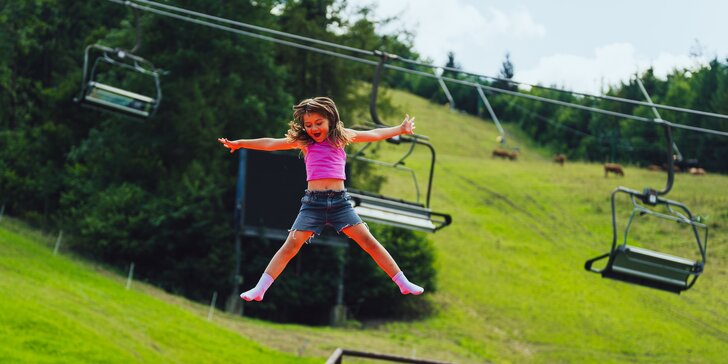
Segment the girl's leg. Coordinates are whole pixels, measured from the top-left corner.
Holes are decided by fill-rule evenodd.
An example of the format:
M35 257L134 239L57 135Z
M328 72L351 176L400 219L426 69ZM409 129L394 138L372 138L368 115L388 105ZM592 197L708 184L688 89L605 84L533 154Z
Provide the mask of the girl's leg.
M270 275L274 280L278 277L292 258L296 255L303 244L313 235L313 231L302 231L292 230L289 234L286 240L273 257L266 268L265 273Z
M297 254L303 243L309 239L313 233L312 231L297 231L295 230L290 232L285 242L272 258L256 286L252 289L245 292L239 296L246 301L258 301L262 300L265 293L272 283L280 274L284 269L290 260Z
M371 256L382 270L398 285L402 294L413 294L417 295L422 293L425 289L408 281L394 260L388 252L374 237L363 223L347 227L342 230L344 233L359 244L361 248Z

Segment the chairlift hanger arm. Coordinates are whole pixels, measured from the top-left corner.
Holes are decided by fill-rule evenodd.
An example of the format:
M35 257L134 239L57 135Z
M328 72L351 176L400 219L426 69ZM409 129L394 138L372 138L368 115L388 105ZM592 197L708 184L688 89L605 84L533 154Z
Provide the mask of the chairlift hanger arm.
M389 54L381 51L375 51L375 53L379 58L375 71L372 83L372 88L370 96L370 113L373 122L377 125L385 125L380 119L377 113L376 103L377 101L378 89L381 79L381 75L386 61L392 58Z
M160 74L160 70L156 69L150 61L125 50L118 48L112 48L98 44L93 44L86 47L85 54L85 62L93 51L100 52L104 60L111 63L150 75Z
M386 60L397 57L380 51L374 51L380 58L377 66L372 84L372 89L370 97L370 112L373 122L378 125L384 125L379 118L376 111L377 92L379 84L381 80L381 75L383 68L389 66L386 64ZM429 208L430 202L436 155L434 148L430 143L425 141L428 138L412 134L410 137L402 136L396 139L387 139L393 143L410 142L427 146L431 152L431 163L427 190L426 207Z
M387 66L386 61L390 59L398 59L398 56L384 52L376 49L373 53L381 58L376 65L376 68L372 83L372 87L370 95L370 115L375 126L386 126L379 117L377 111L378 88L381 80L382 69ZM412 134L412 136L422 140L428 140L429 138L423 135ZM388 141L399 145L399 140L395 139L388 139Z
M418 144L426 146L430 150L431 154L431 160L430 171L428 181L426 204L425 206L429 208L431 196L432 186L434 175L434 170L436 158L436 153L434 147L428 142L421 140L417 137L413 135L413 136L404 137L404 136L400 138L402 142L409 142Z
M615 197L616 193L624 193L629 195L634 209L680 223L686 223L698 228L708 229L708 226L694 217L692 213L686 205L680 202L660 197L658 197L651 203L646 203L655 206L660 205L664 205L670 214L661 213L649 210L648 208L638 203L638 200L644 203L649 195L642 192L621 186L613 191L611 196L613 211L613 220L614 226L616 226L615 201ZM673 207L677 207L685 213L683 214L674 210Z

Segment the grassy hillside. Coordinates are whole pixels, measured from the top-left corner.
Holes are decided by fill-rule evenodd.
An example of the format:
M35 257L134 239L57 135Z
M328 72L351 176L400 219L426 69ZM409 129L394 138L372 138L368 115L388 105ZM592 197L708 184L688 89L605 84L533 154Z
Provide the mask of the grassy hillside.
M69 363L108 363L151 362L214 363L247 362L244 358L259 358L260 362L298 363L302 362L317 363L321 361L276 352L260 345L243 336L207 321L206 316L196 315L183 307L169 303L145 292L151 289L135 282L134 289L126 290L124 278L105 271L88 263L60 255L53 256L51 247L43 244L48 238L32 232L17 222L5 218L0 225L0 292L4 293L0 305L0 363L64 362Z
M644 186L663 187L665 175L627 167L624 178L605 177L600 165L568 162L563 168L550 162L550 157L517 137L511 142L522 149L518 162L490 158L497 133L492 123L457 113L407 94L390 92L398 109L416 116L417 132L429 136L438 153L432 209L453 214L454 224L431 236L436 245L439 291L425 296L438 308L435 316L415 322L366 323L362 328L314 328L292 325L276 325L217 312L211 323L206 320L208 308L138 283L127 291L122 277L65 255L52 256L51 237L43 237L6 218L0 225L0 286L6 294L0 305L0 361L22 362L66 361L71 362L321 362L337 347L467 363L498 362L657 362L694 363L723 362L728 345L728 239L725 232L728 216L728 177L678 175L670 198L687 204L696 215L707 216L711 228L707 269L694 288L680 296L599 278L583 269L584 260L608 251L611 240L609 194L618 184L641 190ZM691 237L677 226L646 222L635 227L635 243L695 258ZM388 172L387 194L414 199L411 177ZM418 171L420 188L425 187L429 152L419 147L406 164ZM404 151L383 143L380 153L382 159L393 160ZM621 202L620 216L624 218L628 204Z
M728 279L728 239L724 232L728 217L728 179L723 176L704 176L678 175L669 198L685 203L694 213L708 217L711 232L707 270L693 289L679 296L603 279L582 269L585 260L608 251L611 241L609 194L618 184L640 190L646 186L663 188L666 174L627 167L624 178L605 177L600 165L570 162L563 168L550 162L550 158L523 147L521 158L516 162L490 158L497 134L493 126L477 119L453 113L443 107L423 104L415 97L395 92L397 102L417 116L418 132L429 136L439 152L432 208L452 212L456 223L432 236L437 241L441 290L435 298L443 309L439 316L420 325L434 327L472 355L496 361L576 361L719 362L728 347ZM688 232L658 222L646 221L634 230L646 240L637 243L651 248L697 258L695 245ZM626 201L618 205L622 223L630 208ZM405 194L406 183L389 184L391 189Z

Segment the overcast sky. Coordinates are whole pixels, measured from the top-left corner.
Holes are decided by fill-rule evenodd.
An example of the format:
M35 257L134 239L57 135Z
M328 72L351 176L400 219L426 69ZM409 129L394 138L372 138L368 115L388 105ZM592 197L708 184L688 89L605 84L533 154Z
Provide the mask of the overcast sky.
M444 65L448 51L454 51L456 61L464 70L497 77L507 51L514 65L516 81L557 86L580 92L598 93L606 87L628 79L637 72L652 66L659 78L676 68L692 68L715 57L723 61L728 57L728 1L710 0L612 0L608 1L568 0L552 1L536 0L483 1L471 0L347 0L351 8L364 5L376 5L375 16L379 18L398 15L398 19L390 26L381 30L389 33L406 28L415 33L415 50L440 65ZM703 57L692 56L697 50Z

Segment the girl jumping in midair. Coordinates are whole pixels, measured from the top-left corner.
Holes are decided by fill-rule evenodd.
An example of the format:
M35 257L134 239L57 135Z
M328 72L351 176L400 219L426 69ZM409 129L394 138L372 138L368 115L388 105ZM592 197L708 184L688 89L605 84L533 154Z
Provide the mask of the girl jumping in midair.
M302 206L285 242L272 258L256 286L239 296L246 301L261 301L266 291L307 240L314 234L320 234L326 224L334 227L337 232L342 232L355 241L373 258L378 265L398 286L402 294L420 295L425 289L410 282L384 247L375 239L349 202L350 198L344 186L346 155L344 148L347 144L355 142L371 142L383 140L403 134L412 134L414 129L414 118L407 115L399 126L363 131L344 128L334 101L326 97L318 97L304 100L294 107L293 119L285 138L268 138L229 140L221 137L217 140L232 152L238 149L243 148L267 151L297 149L302 150L306 167L308 185L302 200Z

